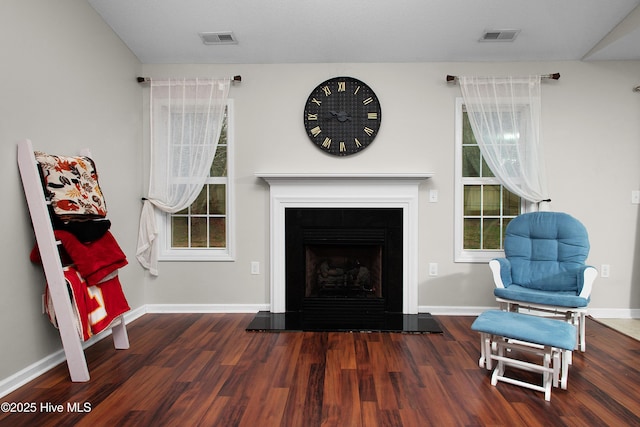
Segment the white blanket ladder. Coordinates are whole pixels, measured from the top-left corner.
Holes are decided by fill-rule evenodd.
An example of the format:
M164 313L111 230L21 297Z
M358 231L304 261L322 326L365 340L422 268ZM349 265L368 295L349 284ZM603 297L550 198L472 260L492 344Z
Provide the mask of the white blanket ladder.
M74 324L74 316L65 278L57 242L54 235L52 223L48 208L48 204L42 184L31 141L27 139L18 142L18 164L37 244L39 249L45 275L55 312L70 375L72 382L87 382L90 378L82 343ZM115 349L129 349L129 342L124 318L120 316L111 327Z

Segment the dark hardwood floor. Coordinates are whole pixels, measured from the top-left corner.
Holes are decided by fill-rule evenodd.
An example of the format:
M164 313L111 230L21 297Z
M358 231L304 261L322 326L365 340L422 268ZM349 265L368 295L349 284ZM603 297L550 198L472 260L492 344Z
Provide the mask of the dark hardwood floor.
M553 389L551 401L546 403L542 393L503 383L491 387L489 372L478 367L479 335L469 329L474 317L435 316L444 330L442 334L298 332L266 333L244 331L254 315L248 314L147 314L129 325L130 350L114 350L109 337L86 350L91 376L89 383L71 383L69 379L66 364L62 364L0 400L36 406L34 413L0 413L0 426L165 426L350 426L533 426L611 426L640 425L640 343L589 318L587 325L587 349L585 353L575 352L569 374L568 390ZM62 408L61 414L45 411Z

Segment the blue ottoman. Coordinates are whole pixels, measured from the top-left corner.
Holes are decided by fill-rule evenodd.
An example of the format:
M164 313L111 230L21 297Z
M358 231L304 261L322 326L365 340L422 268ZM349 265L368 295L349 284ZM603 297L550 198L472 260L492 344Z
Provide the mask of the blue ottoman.
M471 329L481 333L481 356L479 362L480 366L490 370L494 359L498 364L492 375L491 383L495 386L501 381L544 392L546 400L550 400L552 386L558 387L559 382L562 389L567 389L568 373L568 367L572 352L576 342L576 330L574 326L564 321L555 319L529 315L521 313L496 310L489 310L481 314L473 323ZM542 386L504 376L506 366L542 373L543 379ZM543 357L540 365L516 358L520 352L532 353Z

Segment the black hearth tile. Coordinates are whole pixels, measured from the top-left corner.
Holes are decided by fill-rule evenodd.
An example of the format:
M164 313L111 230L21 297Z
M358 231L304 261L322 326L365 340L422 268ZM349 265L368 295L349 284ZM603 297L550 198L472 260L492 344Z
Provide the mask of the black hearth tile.
M411 314L393 313L383 313L376 318L369 318L364 322L356 319L347 321L343 319L339 322L315 318L307 319L300 313L273 313L266 311L259 311L247 327L246 331L265 332L312 331L376 332L421 333L443 333L437 321L428 313Z

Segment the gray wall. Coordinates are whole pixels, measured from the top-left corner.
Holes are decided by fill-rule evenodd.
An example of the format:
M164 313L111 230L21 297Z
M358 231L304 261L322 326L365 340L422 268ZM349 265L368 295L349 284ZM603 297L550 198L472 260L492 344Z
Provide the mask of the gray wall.
M349 64L210 65L142 65L83 0L3 0L0 4L0 86L0 138L4 152L2 158L3 242L1 262L5 277L0 286L0 341L5 344L0 356L0 378L7 377L61 348L58 335L41 313L40 302L43 273L27 259L34 241L16 162L16 141L29 137L37 149L68 155L89 146L96 161L113 226L112 231L131 262L121 273L121 280L132 308L156 304L234 304L263 306L269 304L268 187L253 175L257 172L376 172L427 171L436 175L421 187L419 307L436 312L455 312L493 305L491 276L485 264L457 264L453 262L453 202L454 104L460 88L445 84L445 74L516 75L561 72L561 80L543 84L543 136L553 209L571 213L583 221L590 231L592 250L589 261L594 265L611 264L611 278L597 280L592 299L592 311L624 313L640 309L638 206L630 203L630 190L640 189L640 95L630 90L640 83L640 62ZM244 81L230 90L235 102L237 257L235 262L161 263L158 279L146 275L135 259L140 198L146 185L144 153L148 150L146 97L149 91L135 83L135 76L229 76L241 73ZM302 125L302 106L312 88L325 79L344 74L364 80L377 92L383 107L383 126L373 145L359 155L346 158L327 157L308 141ZM429 262L439 263L439 277L428 277ZM427 203L428 189L439 190L439 202ZM250 261L261 262L261 275L250 275Z
M638 206L630 203L631 190L640 188L640 94L631 90L640 83L640 61L588 63L573 61L540 63L325 64L231 65L143 65L145 75L158 78L173 76L229 76L240 73L244 81L230 90L236 109L237 262L231 263L196 263L190 266L188 277L184 277L184 265L179 263L160 263L160 277L147 282L147 304L196 303L259 304L268 302L268 186L253 176L257 172L376 172L425 171L435 173L434 177L421 186L419 307L434 312L459 312L469 308L494 305L491 276L485 264L453 263L454 173L454 106L461 89L445 82L445 75L522 75L561 72L560 81L544 81L542 89L542 133L553 209L573 214L585 223L590 233L592 249L589 261L592 265L611 264L611 277L596 281L591 303L592 313L628 315L631 308L640 309L640 295L638 291ZM375 142L361 154L345 158L335 158L320 152L308 139L302 125L302 111L309 92L324 79L340 75L352 76L367 82L376 92L382 104L383 122ZM250 276L250 261L260 261L263 267L261 276ZM439 277L428 277L429 262L439 263ZM439 202L428 203L429 189L438 189Z
M30 263L29 255L34 243L30 220L16 162L16 142L25 138L31 139L35 149L57 154L76 154L80 148L89 147L96 162L112 225L112 232L132 263L121 271L121 281L132 309L145 303L142 282L143 272L134 259L142 178L141 165L142 111L142 91L134 79L142 67L137 59L86 2L74 0L49 1L45 0L3 0L0 4L0 134L3 213L0 224L2 240L0 268L5 274L0 282L0 337L0 379L9 376L59 349L60 337L40 310L44 279L41 268Z

